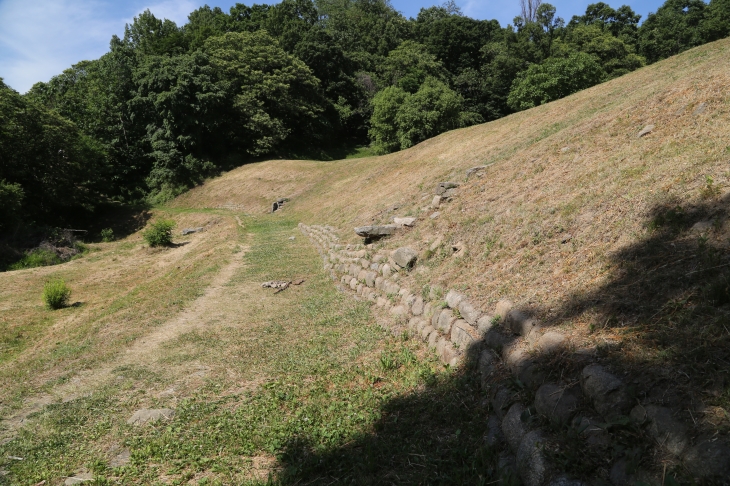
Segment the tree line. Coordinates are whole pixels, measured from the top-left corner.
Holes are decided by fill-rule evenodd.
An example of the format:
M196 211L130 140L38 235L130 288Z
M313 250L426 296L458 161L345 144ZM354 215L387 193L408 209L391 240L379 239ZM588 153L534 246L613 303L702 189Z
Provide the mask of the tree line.
M170 198L217 172L263 156L303 156L326 159L335 149L369 144L378 154L407 148L449 129L485 122L569 95L730 33L730 0L669 0L644 21L627 5L615 9L602 2L589 5L585 13L565 22L551 4L535 4L504 28L495 20L476 20L463 15L453 1L421 10L416 18L405 19L387 0L284 0L277 4L236 5L227 12L206 6L193 11L183 27L145 11L126 27L123 37L112 36L109 51L97 60L80 62L21 96L0 81L0 227L6 228L22 220L48 225L72 211L93 211L98 204Z

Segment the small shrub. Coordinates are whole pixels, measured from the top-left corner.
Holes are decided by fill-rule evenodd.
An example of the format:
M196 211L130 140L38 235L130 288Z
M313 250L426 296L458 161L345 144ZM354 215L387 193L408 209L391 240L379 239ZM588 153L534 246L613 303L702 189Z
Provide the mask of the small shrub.
M149 228L144 231L142 235L145 240L151 247L164 246L169 246L172 242L172 231L176 224L170 220L161 220L151 224Z
M102 229L101 236L103 242L111 242L114 240L114 236L113 229L109 228Z
M715 185L714 180L711 176L707 175L705 177L705 186L701 190L701 195L703 199L710 199L718 196L721 191L719 187Z
M43 299L46 305L50 309L60 309L67 306L71 292L70 288L66 285L65 281L61 279L57 279L46 282L43 291Z
M51 250L42 248L37 248L30 251L20 260L9 266L9 270L16 270L46 266L55 265L63 262L61 258Z

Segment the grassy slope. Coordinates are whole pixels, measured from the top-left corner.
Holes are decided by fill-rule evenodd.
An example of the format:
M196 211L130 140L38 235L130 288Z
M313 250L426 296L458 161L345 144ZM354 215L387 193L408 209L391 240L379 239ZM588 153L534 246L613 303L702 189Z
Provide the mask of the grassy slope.
M136 235L117 243L98 245L91 255L65 265L0 274L0 416L11 417L19 410L43 410L41 432L23 432L22 440L0 446L0 470L9 469L20 485L45 478L54 481L83 467L100 469L115 447L132 446L135 467L118 473L128 481L214 477L232 480L234 472L215 468L244 461L241 474L249 479L277 467L297 466L310 481L318 477L306 447L292 443L276 467L270 453L282 453L281 444L248 423L237 423L234 403L251 390L264 408L274 406L279 387L296 386L292 396L283 389L282 408L317 407L321 390L337 389L338 377L358 391L353 400L367 415L362 423L342 426L335 441L322 440L330 420L302 432L281 415L280 438L301 435L303 442L330 444L316 456L346 477L361 469L362 448L376 451L371 438L386 435L391 448L408 450L407 430L378 418L377 409L391 417L403 410L432 412L424 402L450 408L464 417L480 413L478 395L460 388L462 407L419 390L430 383L438 390L440 368L423 355L412 361L404 350L418 354L419 346L394 340L374 331L368 310L336 294L318 271L314 252L298 237L294 254L281 246L296 221L334 225L344 237L357 241L351 227L409 214L421 217L416 228L387 241L388 248L407 244L423 250L437 237L443 237L447 248L424 260L424 270L407 278L413 290L431 281L462 289L486 308L505 296L539 314L546 322L571 330L576 346L600 341L620 344L605 356L628 370L643 369L654 382L676 382L679 371L690 378L677 400L697 392L708 405L700 420L710 427L726 427L730 388L718 369L727 357L726 308L722 308L724 268L730 231L725 212L730 154L729 41L707 45L563 100L486 124L443 134L406 151L383 157L330 162L272 161L244 166L187 193L159 212L174 216L181 227L211 224L208 231L189 238L190 244L163 251L146 250ZM188 310L224 268L233 268L229 286L239 299L222 301L223 315L199 318L216 331L194 330L168 336L154 356L136 366L121 363L125 353ZM190 410L199 404L236 430L251 430L251 448L242 451L230 446L242 436L224 437L217 461L211 441L188 437L178 426L136 430L123 425L124 418L141 405L176 405L193 432L203 435L215 425ZM491 163L483 177L466 182L436 220L426 217L433 186L442 179L463 182L465 168ZM281 269L303 273L315 282L301 294L285 293L286 303L261 297L258 281L281 277ZM68 281L80 306L53 313L43 309L38 299L44 280L59 275ZM463 431L445 425L439 443L420 452L432 458L456 453L449 443ZM352 340L363 342L362 349L344 355L364 368L359 371L328 350L343 347ZM493 460L473 448L464 469L478 463L487 480ZM276 197L292 198L282 214L262 216ZM381 358L380 347L406 357L394 370ZM204 451L195 456L172 445L198 440ZM465 259L451 258L448 245L461 242L468 248ZM392 471L404 470L410 458L393 453ZM695 222L712 220L712 228L700 235L689 230ZM250 247L241 267L230 267L241 247ZM335 336L317 326L321 317L341 332ZM635 134L648 123L657 126L652 134L640 139ZM13 463L4 457L25 454L37 462ZM366 390L380 390L383 377L389 385L370 403ZM467 444L478 440L479 426L470 424ZM297 343L308 335L321 336L322 342ZM246 229L237 228L234 214L243 216ZM94 372L105 368L118 382ZM339 423L348 415L341 411L331 414ZM175 401L162 392L176 386ZM320 359L331 368L323 370L313 364ZM79 411L91 409L105 411L87 416ZM315 361L297 358L312 351ZM319 306L308 319L307 305ZM387 459L368 453L373 462ZM692 114L704 102L704 113Z

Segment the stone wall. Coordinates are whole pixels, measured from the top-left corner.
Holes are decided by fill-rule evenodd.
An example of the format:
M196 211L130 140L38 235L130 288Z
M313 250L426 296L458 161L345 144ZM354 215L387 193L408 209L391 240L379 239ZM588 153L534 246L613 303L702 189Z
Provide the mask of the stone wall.
M368 259L369 251L361 245L342 245L332 227L300 224L300 230L309 237L322 256L324 268L336 281L390 314L390 329L397 334L405 330L419 338L437 353L443 363L454 366L470 360L480 375L481 384L490 397L493 413L489 416L487 443L502 449L499 464L502 469L514 472L525 485L580 485L585 483L570 478L549 462L545 452L547 443L554 438L556 429L569 431L588 444L610 444L612 438L607 424L627 417L654 442L653 446L669 463L680 464L695 478L730 478L730 443L703 436L677 418L677 411L649 403L643 404L631 397L624 381L595 360L595 348L572 349L568 335L549 329L505 300L498 302L493 310L485 312L473 305L467 296L452 289L442 295L435 291L424 297L399 284L399 273L404 270L394 258L396 252L376 253ZM568 353L574 363L584 363L576 382L560 384L547 379L540 363L557 353ZM610 465L609 478L612 484L660 484L656 478L620 457ZM520 403L514 393L493 378L510 374L535 395L533 403ZM534 412L554 426L550 430L532 425L540 422L529 419Z

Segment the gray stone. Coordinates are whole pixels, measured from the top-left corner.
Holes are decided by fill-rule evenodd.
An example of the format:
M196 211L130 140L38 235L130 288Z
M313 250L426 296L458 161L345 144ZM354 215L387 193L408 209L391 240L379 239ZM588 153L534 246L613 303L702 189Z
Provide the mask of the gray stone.
M381 272L384 278L388 278L390 277L392 273L390 265L386 263L385 265L384 263L381 269Z
M424 302L422 298L420 297L416 297L411 309L413 315L418 316L422 315L424 310Z
M441 338L443 341L439 354L442 362L452 367L454 367L458 365L459 358L460 354L451 343L443 338Z
M394 224L389 224L387 225L377 225L363 226L354 228L354 231L360 236L366 238L378 238L394 234L398 226Z
M431 206L433 207L431 208L437 209L439 208L441 203L441 199L442 199L440 195L435 195L432 200Z
M612 418L627 413L631 405L631 401L621 380L606 370L600 365L596 364L592 364L583 369L581 377L581 383L583 391L592 401L595 409L606 419Z
M505 412L513 402L514 394L510 390L505 387L499 387L494 395L491 400L491 404L493 409L500 419L503 419L505 416Z
M142 409L135 411L133 415L127 420L127 424L132 425L143 425L147 423L153 423L162 420L169 420L174 416L175 410L167 408L163 408L161 409Z
M407 308L403 305L397 305L390 309L391 316L392 315L396 317L400 317L407 316L408 314Z
M457 189L455 188L452 188L448 189L441 195L442 199L449 199L449 200L454 196L456 195Z
M497 328L493 327L483 335L483 340L486 346L493 350L498 351L502 349L506 345L510 342L510 338L501 333Z
M418 317L418 321L416 329L419 335L421 334L424 328L428 326L428 322L422 318Z
M433 314L433 306L431 302L428 302L424 304L422 316L423 314L424 318L429 319Z
M432 326L428 325L424 327L420 333L420 335L423 341L426 342L428 341L430 335L434 332L434 328Z
M129 449L126 448L119 451L112 456L109 461L109 466L112 468L122 467L130 463L131 459L131 453Z
M485 435L485 441L488 446L492 447L496 446L500 444L504 441L504 437L501 426L501 422L497 415L493 414L489 416L487 423L487 431Z
M481 336L485 336L493 326L493 317L488 315L482 315L477 321L476 325L478 332Z
M392 253L392 257L396 264L402 268L409 268L413 266L417 259L417 252L409 247L401 247L396 250Z
M523 420L523 415L527 415L529 413L521 403L514 403L509 409L502 420L502 430L507 443L513 451L517 451L523 438L529 430L526 423Z
M684 460L685 464L693 474L701 478L709 478L725 480L730 477L730 444L724 439L719 439L702 440L688 450L685 455Z
M65 478L64 485L69 486L83 484L94 480L93 474L86 472L80 472L82 473L77 473L73 476Z
M661 447L673 455L678 456L686 449L689 444L688 428L683 424L673 418L671 410L667 408L654 405L648 405L644 407L649 424L648 431L656 440Z
M401 302L410 310L417 299L416 296L410 293L407 293L402 296Z
M451 329L451 340L458 349L463 351L468 349L475 341L475 340L471 333L471 328L465 320L456 320Z
M481 173L492 164L488 164L486 165L476 166L471 168L466 171L466 177L467 181L472 175L475 175L481 177Z
M371 262L366 259L362 258L359 261L363 269L368 269L371 264Z
M194 233L203 231L204 227L197 227L195 228L187 228L183 229L181 233L183 236L186 235ZM289 238L294 240L294 237Z
M378 276L376 272L371 270L372 271L367 271L365 275L365 281L367 286L371 288L375 286L375 282Z
M653 132L655 126L652 124L646 126L637 134L637 138L641 138Z
M431 219L435 219L439 217L441 212L437 211L433 213L429 216L430 218Z
M366 282L367 272L367 271L363 269L359 273L358 271L357 277L358 281L362 282Z
M475 326L480 315L481 314L479 310L475 308L472 304L465 299L462 299L458 306L459 312L464 320L466 320L471 326Z
M442 332L447 335L451 332L452 325L456 320L451 309L443 309L439 315L437 324L437 328Z
M378 297L376 301L376 305L379 307L385 307L388 302L388 300L382 297Z
M350 288L353 290L357 289L358 281L356 278L352 278L349 283Z
M440 236L433 241L429 247L430 252L435 252L442 244L444 239Z
M522 336L527 336L535 327L539 327L539 322L520 310L512 309L507 314L505 320L505 326L515 334Z
M444 194L447 190L459 187L459 183L453 182L442 182L438 184L437 185L435 189L435 194L439 195Z
M547 460L544 454L544 446L545 440L539 430L534 430L526 434L523 438L516 452L516 465L518 473L525 486L541 486L549 475L549 469Z
M375 280L375 288L379 290L382 290L383 282L386 280L382 277L378 276Z
M696 223L691 227L690 231L698 233L705 233L712 229L713 225L713 221L701 221Z
M428 344L430 348L435 348L438 342L440 336L438 332L438 331L435 330L431 332L431 333L428 337Z
M452 309L458 309L458 307L461 302L465 297L464 295L460 293L453 290L450 290L447 294L445 299L448 306Z
M512 302L508 300L501 300L496 304L495 313L495 317L499 318L503 321L514 306Z
M478 362L478 368L480 375L482 388L486 388L488 385L495 370L495 366L497 359L496 353L488 349L484 349L480 354Z
M437 285L431 285L429 291L429 299L433 300L437 299L440 295L443 295L443 290L441 286Z
M394 223L399 226L406 226L410 227L414 225L416 218L412 217L395 217L394 219Z
M549 331L538 338L536 346L542 354L552 354L561 350L567 338L561 333L553 331Z
M543 384L537 391L535 395L535 408L538 413L548 418L552 422L560 424L565 424L569 422L578 406L580 399L580 393L578 389L574 388L567 389L554 384Z

